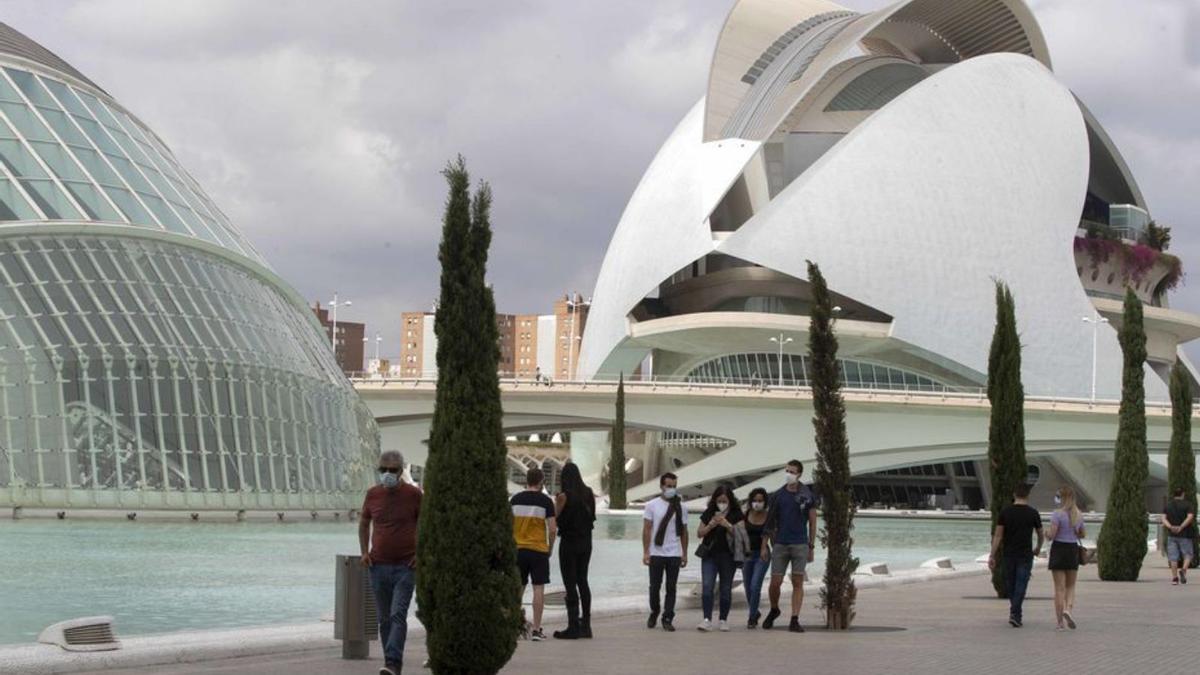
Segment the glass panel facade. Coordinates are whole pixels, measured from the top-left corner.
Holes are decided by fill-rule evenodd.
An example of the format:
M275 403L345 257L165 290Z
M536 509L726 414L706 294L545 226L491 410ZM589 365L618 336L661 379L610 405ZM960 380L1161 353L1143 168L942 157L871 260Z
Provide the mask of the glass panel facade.
M39 208L45 220L100 221L148 227L200 239L227 248L266 266L263 259L179 165L172 154L152 132L108 98L53 77L12 66L0 70L0 161L10 172L0 178L30 179L21 191L0 186L0 220L35 219Z
M810 386L810 371L807 356L797 355L760 352L725 355L704 362L692 369L686 377L689 382L720 384ZM877 389L934 392L948 391L950 387L929 377L891 366L855 360L838 359L843 387L850 389Z
M123 237L8 236L0 242L0 388L0 493L30 494L48 490L153 493L171 503L171 493L180 493L181 504L200 505L203 493L235 493L257 505L252 495L319 495L351 501L365 485L378 442L373 420L334 364L322 335L311 319L273 289L239 267L215 256L171 243ZM12 195L0 183L0 201Z

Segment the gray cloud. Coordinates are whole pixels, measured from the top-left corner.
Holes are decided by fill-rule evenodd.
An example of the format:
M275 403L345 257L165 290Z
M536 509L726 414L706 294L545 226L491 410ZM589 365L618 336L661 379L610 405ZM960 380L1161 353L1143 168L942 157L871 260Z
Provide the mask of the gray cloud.
M494 244L490 268L502 311L546 312L554 296L568 290L591 291L609 237L629 195L663 139L703 91L714 40L731 5L727 0L583 3L511 0L502 3L353 0L330 2L223 0L76 0L68 2L9 0L2 19L63 56L151 125L281 274L310 299L328 299L335 290L356 303L342 315L383 333L385 353L397 352L400 311L429 307L437 291L436 248L444 186L437 171L458 152L466 154L474 176L491 182L496 193ZM1200 181L1200 130L1193 120L1200 103L1200 52L1186 36L1200 28L1200 10L1182 1L1145 0L1132 15L1125 0L1034 0L1060 77L1086 100L1127 157L1158 219L1175 226L1173 250L1189 262L1199 259L1200 240L1190 228L1193 187ZM1180 307L1200 312L1199 282L1177 292L1171 300ZM853 9L873 9L884 1L844 2Z

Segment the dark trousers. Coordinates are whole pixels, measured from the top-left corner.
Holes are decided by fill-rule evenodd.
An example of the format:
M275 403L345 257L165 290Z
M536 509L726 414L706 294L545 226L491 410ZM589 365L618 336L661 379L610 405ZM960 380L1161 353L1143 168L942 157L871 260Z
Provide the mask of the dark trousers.
M1020 621L1022 617L1022 607L1032 570L1033 558L1024 556L1016 557L1005 556L1003 559L1006 590L1010 600L1010 615Z
M407 565L374 564L370 569L370 578L376 601L379 630L386 664L402 667L407 631L407 615L415 587L415 570Z
M719 577L719 620L727 620L732 600L732 588L735 566L732 554L728 552L710 553L702 562L702 600L703 618L711 620L713 611L714 599L714 594Z
M676 586L681 564L681 557L671 557L651 556L649 570L650 585L649 590L650 609L653 614L661 614L663 620L672 621L675 615ZM660 592L665 574L666 582L665 604L660 608Z
M581 617L585 620L590 619L591 595L588 580L588 568L592 551L592 543L590 538L573 538L563 537L559 550L560 572L566 591L566 603L569 622L576 623Z

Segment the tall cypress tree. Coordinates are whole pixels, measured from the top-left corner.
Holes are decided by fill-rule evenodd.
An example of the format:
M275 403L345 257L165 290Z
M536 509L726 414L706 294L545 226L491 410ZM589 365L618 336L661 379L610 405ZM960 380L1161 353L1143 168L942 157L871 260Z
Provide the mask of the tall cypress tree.
M436 319L438 382L425 477L425 496L419 524L417 589L419 618L427 630L427 645L434 674L496 673L511 659L521 626L520 593L506 480L506 456L497 368L499 352L493 293L485 281L487 254L490 243L490 188L484 183L471 199L469 176L461 156L443 171L449 186L438 258L441 264L440 295Z
M820 536L827 553L821 597L828 629L847 630L853 618L856 592L853 576L859 561L852 554L852 533L855 508L850 485L849 453L839 365L837 359L838 342L833 327L833 301L823 276L815 263L808 261L808 277L813 298L809 336L809 358L814 410L813 422L817 449L817 463L815 479L821 495L824 526Z
M1132 290L1127 288L1123 311L1123 322L1119 335L1124 358L1122 393L1119 415L1119 425L1114 456L1114 472L1104 522L1097 542L1100 579L1111 581L1137 581L1146 553L1148 529L1145 490L1148 474L1144 386L1144 363L1147 356L1142 304Z
M1009 288L1001 282L996 281L996 324L989 354L987 392L991 408L990 413L988 455L990 471L990 489L991 530L994 534L1000 511L1011 503L1014 488L1026 479L1028 471L1025 457L1024 394L1021 378L1021 345L1015 317L1015 301ZM992 573L992 583L998 597L1007 597L1003 565L997 565Z
M623 380L623 373L621 373L616 397L614 424L612 430L611 448L609 470L609 505L611 509L623 509L627 508L624 441L625 437L625 400Z
M1191 420L1193 404L1189 377L1181 361L1177 360L1171 371L1170 384L1170 394L1172 405L1172 431L1168 459L1168 496L1173 495L1178 488L1184 490L1185 497L1194 507L1196 503L1196 481L1195 456L1191 441ZM1197 556L1193 555L1193 566L1198 563ZM1193 554L1196 554L1196 542L1193 541Z

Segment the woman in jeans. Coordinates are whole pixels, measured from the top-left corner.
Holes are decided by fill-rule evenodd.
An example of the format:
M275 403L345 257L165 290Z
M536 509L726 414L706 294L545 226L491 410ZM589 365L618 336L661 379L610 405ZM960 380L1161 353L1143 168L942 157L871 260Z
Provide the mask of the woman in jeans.
M573 463L567 463L561 473L562 490L555 500L558 535L560 539L559 551L560 573L566 589L566 600L568 615L568 626L566 630L553 632L553 637L559 639L592 638L590 619L591 597L588 581L588 567L592 550L592 531L595 518L595 499L592 490L583 482L578 466Z
M1057 623L1056 631L1076 628L1076 623L1072 616L1079 563L1079 542L1086 534L1081 512L1076 505L1074 491L1068 486L1062 486L1055 496L1055 502L1058 507L1052 514L1046 537L1051 541L1048 566L1052 574L1055 592L1054 604Z
M719 578L719 631L729 631L728 616L732 600L732 585L736 564L744 560L748 543L745 530L741 524L742 514L736 497L728 486L722 484L714 491L701 518L698 534L702 542L697 553L702 560L702 593L703 619L697 629L711 632L714 597L714 590Z
M747 627L752 630L757 627L761 614L758 610L762 586L770 566L770 556L763 553L763 532L767 517L768 492L763 488L756 488L750 493L747 510L743 523L748 536L749 550L742 568L743 584L749 607L749 616Z

